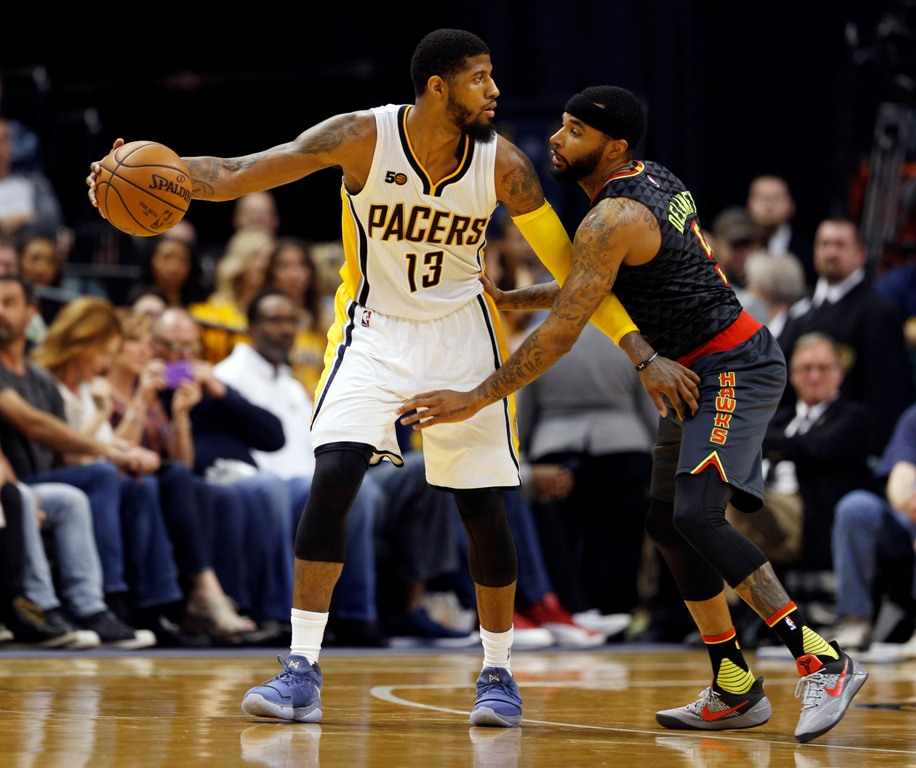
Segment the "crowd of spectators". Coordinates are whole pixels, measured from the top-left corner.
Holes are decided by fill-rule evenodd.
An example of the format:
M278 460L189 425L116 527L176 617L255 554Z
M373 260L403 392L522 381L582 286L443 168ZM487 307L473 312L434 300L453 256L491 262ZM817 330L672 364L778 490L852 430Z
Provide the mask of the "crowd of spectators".
M36 166L14 165L16 132L0 117L0 496L3 508L0 641L45 648L253 645L288 643L295 527L309 492L313 459L308 432L313 395L321 375L334 303L325 276L339 268L317 244L286 234L271 193L238 199L224 242L201 249L192 214L164 235L131 240L137 274L127 291L83 270L77 280L67 267L73 236L52 185ZM779 570L816 581L823 591L801 590L801 599L820 600L817 622L835 625L845 647L868 647L882 608L890 601L902 614L894 640L916 623L912 435L916 347L916 266L869 263L856 221L840 216L823 220L809 237L792 226L797 206L786 178L763 174L749 181L747 199L718 213L703 234L746 309L775 334L789 363L790 383L765 440L766 504L755 516L729 511L729 520L755 538ZM520 563L515 646L600 645L613 639L687 641L688 626L672 583L643 530L657 413L624 355L601 333L590 328L560 364L517 395L523 486L506 500ZM368 474L348 522L350 549L331 609L328 644L382 647L400 635L451 647L475 643L476 614L461 528L450 497L427 486L416 436L404 435L405 468L383 465ZM496 219L487 235L486 270L504 290L550 278L511 221ZM538 312L503 314L510 347L517 345L540 320ZM758 640L751 625L744 628L746 644Z

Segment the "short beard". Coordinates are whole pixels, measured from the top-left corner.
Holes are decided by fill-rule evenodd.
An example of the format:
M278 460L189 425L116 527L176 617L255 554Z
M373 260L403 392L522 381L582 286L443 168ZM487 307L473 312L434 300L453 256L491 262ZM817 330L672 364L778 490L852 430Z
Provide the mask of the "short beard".
M551 176L557 181L561 183L577 183L593 173L599 162L603 147L599 147L587 155L582 157L575 162L567 164L565 168L559 168L552 165L550 169Z
M448 113L455 125L473 141L477 143L489 143L496 137L496 129L492 122L482 123L471 120L471 112L454 101L450 100L447 107Z

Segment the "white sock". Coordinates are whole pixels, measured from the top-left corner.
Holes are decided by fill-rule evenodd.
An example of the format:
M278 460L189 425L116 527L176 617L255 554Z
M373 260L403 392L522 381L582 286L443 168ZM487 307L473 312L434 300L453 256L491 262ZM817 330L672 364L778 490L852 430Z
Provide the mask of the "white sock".
M318 661L326 626L328 621L329 613L323 613L291 609L291 621L292 629L290 653L303 656L312 664Z
M513 627L505 632L498 633L487 631L481 625L479 629L484 651L483 667L500 667L506 669L511 675L510 658L510 653L513 640Z

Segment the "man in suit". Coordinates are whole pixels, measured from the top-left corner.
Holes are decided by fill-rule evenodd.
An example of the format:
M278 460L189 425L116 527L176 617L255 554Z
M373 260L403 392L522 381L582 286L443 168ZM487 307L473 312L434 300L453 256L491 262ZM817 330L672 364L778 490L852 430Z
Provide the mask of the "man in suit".
M812 247L810 235L803 235L793 224L796 212L796 204L786 180L780 176L765 174L754 177L749 185L746 206L746 210L756 229L756 239L764 250L775 256L783 256L792 255L799 259L804 268L806 282L813 285L817 278L812 257Z
M841 394L868 407L871 411L870 456L880 456L897 420L912 399L912 373L906 351L902 317L893 303L875 290L866 270L866 252L855 224L847 219L826 219L818 226L814 248L814 261L819 277L812 297L794 304L784 330L778 340L787 358L791 358L797 340L806 332L819 331L830 335L839 345L844 374ZM782 404L794 402L794 389L787 387Z

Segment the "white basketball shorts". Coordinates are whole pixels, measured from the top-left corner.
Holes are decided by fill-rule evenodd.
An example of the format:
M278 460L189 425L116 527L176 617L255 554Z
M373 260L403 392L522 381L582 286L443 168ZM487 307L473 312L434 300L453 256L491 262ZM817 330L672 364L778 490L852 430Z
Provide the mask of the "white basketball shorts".
M482 295L459 310L440 319L421 321L384 316L350 301L341 317L333 359L326 357L327 365L317 396L312 425L312 439L316 449L334 443L358 443L370 445L374 452L369 463L374 464L386 457L397 465L403 464L396 431L396 410L409 396L436 389L470 390L492 374L507 353L497 311ZM464 422L435 425L421 431L428 483L443 488L515 487L520 485L514 403L512 398L489 405Z

